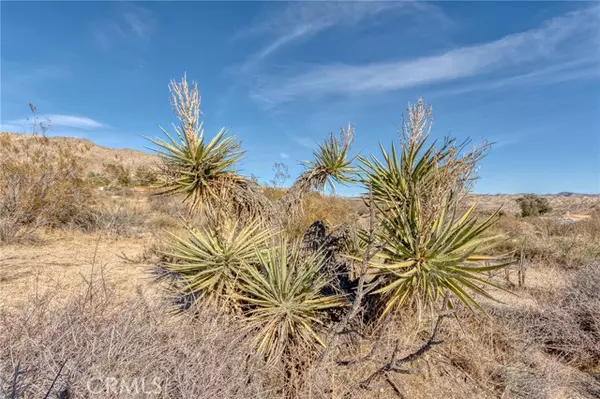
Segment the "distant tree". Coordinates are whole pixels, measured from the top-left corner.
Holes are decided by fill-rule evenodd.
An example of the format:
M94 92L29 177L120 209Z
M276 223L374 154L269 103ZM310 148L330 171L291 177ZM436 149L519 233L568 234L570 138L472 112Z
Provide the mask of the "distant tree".
M516 200L520 207L522 217L533 216L537 216L545 214L551 212L552 208L550 207L547 199L543 197L533 194L529 194L524 196L517 199Z
M284 163L280 162L275 162L273 166L273 171L276 173L271 181L271 185L276 188L283 186L286 181L290 178L289 170L288 166Z
M259 184L259 177L253 173L251 173L249 179L251 181L256 184Z
M51 120L47 117L41 122L37 114L37 108L34 104L30 102L29 107L32 113L32 117L26 119L31 122L31 129L32 135L40 135L45 138L47 131L51 130Z

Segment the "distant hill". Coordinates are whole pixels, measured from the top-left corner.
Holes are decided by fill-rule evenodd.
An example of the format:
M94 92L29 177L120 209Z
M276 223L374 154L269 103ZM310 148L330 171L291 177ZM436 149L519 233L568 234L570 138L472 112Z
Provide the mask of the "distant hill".
M139 168L148 168L153 166L157 162L158 158L154 155L137 150L108 148L100 146L90 140L70 137L48 137L47 142L48 150L57 153L61 150L65 150L71 155L76 157L80 160L85 172L102 173L107 165L121 166L133 172ZM2 132L0 143L0 157L4 156L8 151L13 152L21 152L35 136L25 134L21 134Z

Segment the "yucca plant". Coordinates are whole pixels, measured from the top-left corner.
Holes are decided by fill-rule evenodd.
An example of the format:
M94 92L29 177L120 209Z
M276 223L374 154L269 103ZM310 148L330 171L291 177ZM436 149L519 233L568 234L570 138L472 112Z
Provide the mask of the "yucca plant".
M354 129L351 125L346 128L342 128L339 137L332 134L320 144L318 149L313 152L313 160L303 162L306 169L296 180L290 189L280 198L275 203L275 212L281 225L285 225L296 215L302 211L302 201L306 196L315 191L321 191L328 187L334 193L336 184L348 184L356 181L355 176L357 171L352 164L356 157L350 155L354 137Z
M496 213L479 223L472 206L461 218L446 217L446 205L428 229L418 229L419 201L409 203L408 209L388 210L388 213L381 217L381 230L375 234L380 249L371 265L377 275L383 276L382 287L372 293L382 295L386 303L382 313L383 315L409 301L415 301L420 305L433 305L449 291L459 300L472 310L481 307L472 294L478 294L490 299L494 299L484 290L485 286L498 287L486 279L482 273L499 269L507 265L506 258L488 255L487 251L497 245L504 236L483 236L484 232L496 222ZM492 262L482 266L481 262Z
M283 237L278 244L266 251L257 253L258 268L248 268L248 272L243 275L240 284L242 292L234 297L245 305L245 313L248 324L248 329L254 332L254 342L258 351L266 357L267 361L272 363L282 358L283 354L288 354L292 346L299 346L307 350L312 350L324 344L317 330L323 325L326 318L325 311L344 304L344 298L337 295L326 296L322 293L329 282L322 271L325 262L322 254L318 252L305 257L301 253L299 242L289 242Z
M242 226L233 221L220 219L218 225L210 225L201 230L188 226L189 237L184 238L171 234L172 239L168 249L162 253L172 260L163 265L167 272L178 277L179 294L186 296L190 295L208 304L231 305L231 295L237 292L240 279L242 275L250 270L260 261L262 252L266 250L270 241L272 232L259 221L254 221Z
M235 137L228 137L228 131L223 129L216 134L211 140L207 141L204 135L203 125L200 121L200 99L196 82L189 89L185 75L181 82L171 81L169 87L171 94L174 109L180 122L180 126L174 126L175 134L173 135L161 128L167 139L147 139L156 146L155 151L163 163L163 173L164 181L158 194L184 194L192 210L197 209L201 204L208 203L218 206L229 200L236 185L243 180L238 174L235 166L240 160L243 154Z
M379 227L374 235L374 244L379 251L370 263L375 275L381 276L381 286L371 294L380 295L385 304L382 311L383 315L408 302L432 306L448 292L471 309L480 308L474 294L492 298L482 287L493 284L484 278L483 273L506 266L506 258L486 255L488 251L502 240L502 236L486 237L485 232L497 221L497 213L479 223L472 207L461 218L457 217L460 194L468 191L477 163L485 153L487 145L461 155L464 145L456 145L453 139L446 140L442 146L426 145L431 124L431 109L420 100L416 105L409 107L409 119L403 126L403 141L399 155L394 145L389 154L382 148L383 162L376 158L360 158L364 184L372 190L373 202L377 208Z
M331 191L335 190L335 183L344 184L354 182L353 176L356 172L352 164L355 157L351 157L349 153L354 139L354 129L351 125L347 129L341 128L340 137L336 137L333 133L320 144L318 150L313 151L313 160L304 163L307 169L298 179L299 184L308 184L318 190L322 190L328 187Z

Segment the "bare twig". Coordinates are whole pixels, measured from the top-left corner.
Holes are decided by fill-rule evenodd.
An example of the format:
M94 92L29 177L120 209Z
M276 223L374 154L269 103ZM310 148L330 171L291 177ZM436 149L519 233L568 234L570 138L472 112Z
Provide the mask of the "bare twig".
M365 295L365 283L369 262L372 256L372 250L374 238L375 220L375 207L373 201L372 189L370 187L369 192L369 208L370 212L369 219L369 239L362 260L360 273L356 291L356 295L353 302L350 310L342 319L336 327L329 338L327 347L322 357L322 363L325 364L329 360L332 351L337 345L339 335L346 330L348 325L358 314L362 306L363 299Z
M388 362L377 370L359 385L364 388L369 389L372 383L389 372L405 373L412 373L413 371L402 366L403 364L411 362L420 357L427 352L434 346L442 343L445 341L437 339L443 318L450 316L453 312L442 312L437 318L429 338L424 344L415 351L399 359L398 360L399 346L399 342L397 342L389 362Z
M49 398L52 390L64 367L68 359L65 359L61 365L58 372L55 377L46 394L44 398L47 399Z
M389 373L385 372L384 375L386 380L390 385L393 389L397 396L403 399L406 397L396 382L394 381Z

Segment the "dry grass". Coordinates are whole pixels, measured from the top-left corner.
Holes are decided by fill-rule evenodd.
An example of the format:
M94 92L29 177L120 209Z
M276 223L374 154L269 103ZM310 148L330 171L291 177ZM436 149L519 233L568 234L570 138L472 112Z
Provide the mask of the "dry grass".
M440 336L446 341L406 367L406 373L393 372L365 388L360 384L384 362L395 346L404 354L412 353L428 335L427 324L418 325L411 317L394 320L380 338L348 341L337 360L354 360L374 352L371 360L348 366L333 363L308 367L305 375L287 379L277 369L269 368L253 354L239 322L204 310L194 314L173 315L162 301L142 289L127 300L99 283L92 296L88 289L57 304L52 291L23 299L16 309L2 311L2 324L7 327L0 336L0 351L4 354L1 366L4 395L10 395L15 380L21 397L41 397L46 393L64 363L52 391L53 396L68 393L73 397L117 397L280 398L286 393L288 397L377 398L397 397L396 389L405 397L416 398L591 398L598 394L600 387L593 377L570 366L563 358L544 351L544 338L521 329L533 321L515 316L510 310L494 310L489 318L477 318L467 313L461 314L462 326L451 320L444 325ZM131 386L146 379L147 395L134 395ZM118 386L111 385L111 379L119 381ZM155 380L159 387L149 384Z
M27 300L17 313L2 312L2 325L7 327L0 337L0 350L3 354L1 368L3 379L1 392L8 397L44 397L48 391L54 397L145 397L150 396L200 398L261 398L266 396L264 376L268 375L262 363L255 358L237 324L216 314L203 312L194 315L176 316L169 315L167 307L149 300L141 293L128 300L121 300L108 288L98 288L74 297L58 309L52 307L51 293Z
M500 251L514 251L517 258L528 264L543 264L550 267L557 266L567 269L579 268L589 264L600 258L600 213L595 211L576 221L568 220L558 217L548 217L522 218L509 215L502 216L495 228L494 232L508 232L510 239L501 247L497 249Z

